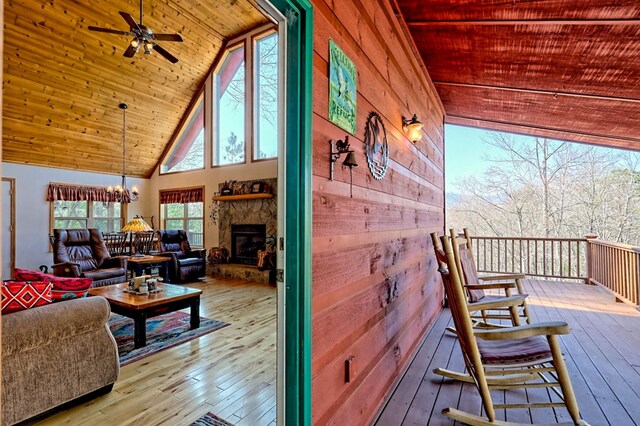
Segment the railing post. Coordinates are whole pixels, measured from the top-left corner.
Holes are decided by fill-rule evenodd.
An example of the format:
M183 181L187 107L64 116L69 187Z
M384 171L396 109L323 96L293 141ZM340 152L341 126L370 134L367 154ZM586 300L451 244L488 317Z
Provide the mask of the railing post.
M586 249L587 276L585 279L585 284L595 284L592 282L593 274L593 263L592 259L593 255L593 244L591 240L595 240L599 237L595 234L588 234L584 236L587 244Z

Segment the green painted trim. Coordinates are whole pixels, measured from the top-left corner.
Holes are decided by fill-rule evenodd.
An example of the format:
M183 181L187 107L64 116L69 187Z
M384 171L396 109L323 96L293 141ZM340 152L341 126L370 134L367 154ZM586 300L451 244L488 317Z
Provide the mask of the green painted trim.
M312 194L312 86L313 32L313 7L308 0L272 0L271 2L287 19L286 114L286 158L285 195L286 211L285 232L286 256L284 261L286 305L285 310L285 425L311 425L312 384L311 369L311 342L312 338L311 315L311 262Z

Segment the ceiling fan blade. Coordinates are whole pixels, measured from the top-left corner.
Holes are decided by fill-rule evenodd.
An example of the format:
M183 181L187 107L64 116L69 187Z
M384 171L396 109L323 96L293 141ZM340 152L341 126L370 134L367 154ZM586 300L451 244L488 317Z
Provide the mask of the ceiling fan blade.
M153 36L156 40L163 41L171 41L182 42L183 38L178 34L153 34Z
M87 26L88 30L100 32L115 34L120 35L130 35L130 32L123 31L105 28L92 26Z
M129 46L123 54L124 57L132 57L135 55L139 48L139 46L135 47L130 44Z
M119 13L127 23L130 27L132 30L135 29L141 30L139 26L131 15L125 12L120 11Z
M172 63L174 63L174 64L178 62L178 59L167 51L158 45L154 44L153 48L161 55Z

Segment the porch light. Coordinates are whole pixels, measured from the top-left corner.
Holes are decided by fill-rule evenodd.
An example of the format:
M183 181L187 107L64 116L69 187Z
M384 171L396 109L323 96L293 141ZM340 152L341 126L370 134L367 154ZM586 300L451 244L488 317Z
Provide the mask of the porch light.
M403 129L407 135L410 140L415 143L422 138L422 129L424 124L419 121L415 113L411 119L407 119L403 118L402 123L403 121Z

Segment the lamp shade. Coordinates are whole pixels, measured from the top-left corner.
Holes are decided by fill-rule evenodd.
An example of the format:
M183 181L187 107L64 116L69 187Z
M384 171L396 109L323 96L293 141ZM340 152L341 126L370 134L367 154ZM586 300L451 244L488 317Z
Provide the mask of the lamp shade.
M150 225L149 225L140 217L137 216L132 219L122 228L122 232L140 232L153 231Z
M418 120L416 115L414 114L410 120L403 120L403 126L405 131L409 139L410 140L415 143L422 138L422 129L424 124Z

